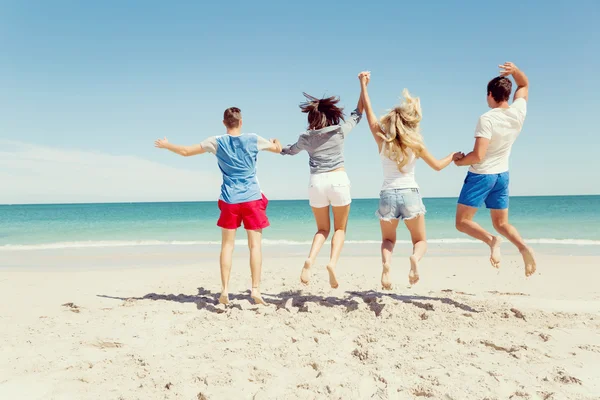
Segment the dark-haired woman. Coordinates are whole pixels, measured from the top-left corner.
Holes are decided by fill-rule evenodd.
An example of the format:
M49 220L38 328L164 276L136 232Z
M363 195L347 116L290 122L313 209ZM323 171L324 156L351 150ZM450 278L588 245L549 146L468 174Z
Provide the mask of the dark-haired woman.
M300 104L301 111L307 114L308 120L308 129L299 136L297 143L286 147L281 152L285 155L294 155L303 150L307 151L309 155L310 176L309 187L309 202L313 212L317 226L317 232L314 237L309 255L303 266L300 279L303 284L308 284L310 277L310 270L321 248L329 235L331 226L330 217L330 205L333 211L334 227L334 233L331 244L330 260L327 266L331 288L339 287L337 280L335 270L344 243L351 200L350 189L350 182L344 167L343 149L346 136L359 122L362 116L363 108L360 98L357 107L346 121L343 114L343 109L338 107L339 97L331 97L319 99L304 93L306 101Z

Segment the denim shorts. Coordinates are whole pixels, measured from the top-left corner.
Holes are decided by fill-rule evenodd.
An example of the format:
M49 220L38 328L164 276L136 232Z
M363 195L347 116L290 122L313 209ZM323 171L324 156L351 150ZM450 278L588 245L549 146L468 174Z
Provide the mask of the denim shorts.
M417 217L426 213L426 209L423 203L419 190L415 188L409 189L387 189L380 192L379 210L375 213L382 221L389 221L394 219L409 220Z
M509 205L509 171L498 174L477 174L469 171L465 179L464 184L459 197L458 203L467 206L477 208L481 207L484 203L488 209L508 209Z

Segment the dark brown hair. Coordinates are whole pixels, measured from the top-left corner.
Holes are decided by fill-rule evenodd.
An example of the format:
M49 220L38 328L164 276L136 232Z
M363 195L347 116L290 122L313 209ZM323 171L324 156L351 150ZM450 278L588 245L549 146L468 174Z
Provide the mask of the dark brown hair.
M340 100L339 98L334 96L322 99L318 99L305 93L303 93L307 100L300 104L301 111L308 114L308 128L312 130L318 130L330 126L340 124L340 121L345 121L343 114L343 109L337 106Z
M496 77L489 82L487 88L488 94L491 94L494 100L499 103L504 101L508 101L512 90L512 84L511 80L505 77Z
M227 109L226 109L224 113L223 119L225 124L227 128L231 129L240 127L239 126L242 118L241 111L239 108L235 107L231 107Z

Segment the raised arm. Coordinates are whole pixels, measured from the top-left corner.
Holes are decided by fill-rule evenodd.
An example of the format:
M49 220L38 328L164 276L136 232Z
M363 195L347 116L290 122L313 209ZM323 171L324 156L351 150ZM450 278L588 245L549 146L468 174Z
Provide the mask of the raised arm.
M524 72L511 62L506 62L505 64L498 66L501 70L500 76L507 76L512 75L517 85L517 88L514 95L513 101L522 98L528 101L528 94L529 82L527 77Z
M430 167L436 171L440 171L445 168L451 163L462 158L464 156L459 152L451 153L447 156L440 160L436 159L425 147L419 156L430 166Z
M369 127L375 140L380 147L383 142L383 138L379 135L384 135L380 127L379 122L372 108L367 88L368 84L370 80L370 73L366 72L360 72L359 77L361 88L361 99L363 104L364 110L366 114Z
M165 136L165 138L156 140L155 143L155 147L159 148L163 148L180 155L186 157L200 154L204 153L208 150L200 144L193 145L189 146L178 145L170 143Z

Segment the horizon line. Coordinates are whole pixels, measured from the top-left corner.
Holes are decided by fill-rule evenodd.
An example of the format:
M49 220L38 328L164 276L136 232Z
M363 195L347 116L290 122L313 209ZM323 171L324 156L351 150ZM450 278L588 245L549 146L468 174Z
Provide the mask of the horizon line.
M38 203L0 203L0 206L29 206L62 205L90 205L111 204L115 205L124 204L156 204L179 203L214 203L218 201L218 200L185 200L163 201L121 201L99 202L60 202ZM552 194L550 195L547 194L543 195L519 195L509 196L512 198L535 197L589 197L600 196L600 194ZM458 199L458 196L434 196L432 197L423 197L423 199ZM269 201L308 201L308 198L300 198L298 199L269 199ZM356 197L352 200L378 200L378 197Z

